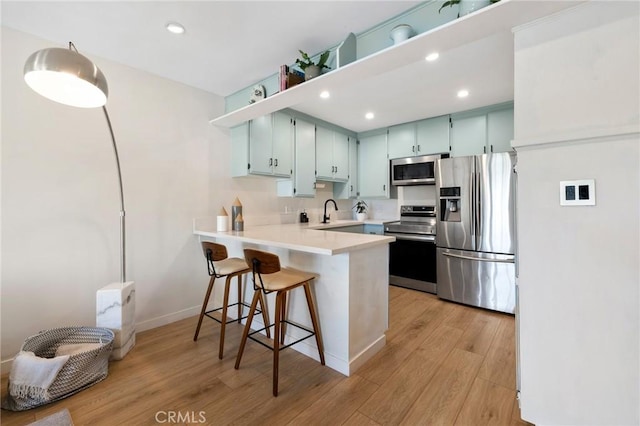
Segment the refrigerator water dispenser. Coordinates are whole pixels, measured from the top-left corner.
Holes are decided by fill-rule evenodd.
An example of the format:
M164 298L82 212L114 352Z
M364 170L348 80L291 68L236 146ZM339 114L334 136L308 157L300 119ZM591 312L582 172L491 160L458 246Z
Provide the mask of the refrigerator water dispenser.
M461 222L460 207L460 187L447 187L445 188L440 188L440 220L447 222Z

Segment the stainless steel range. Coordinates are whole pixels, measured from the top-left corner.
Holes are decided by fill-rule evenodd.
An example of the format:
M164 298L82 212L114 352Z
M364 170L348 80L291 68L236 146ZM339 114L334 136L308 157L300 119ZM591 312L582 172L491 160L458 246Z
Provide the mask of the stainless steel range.
M437 290L436 259L436 207L431 205L403 205L401 209L401 221L385 224L385 235L396 236L396 241L390 244L389 267L389 280L390 284L436 294Z

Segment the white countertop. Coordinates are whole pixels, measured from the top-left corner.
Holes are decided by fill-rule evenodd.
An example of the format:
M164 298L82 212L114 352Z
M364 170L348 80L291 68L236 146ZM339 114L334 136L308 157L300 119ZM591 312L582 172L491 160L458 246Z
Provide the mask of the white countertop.
M306 252L327 255L333 255L389 243L395 241L395 237L379 235L351 233L331 231L330 228L355 225L362 225L363 222L352 220L339 220L326 224L319 223L266 225L254 226L246 226L243 232L230 231L226 232L217 232L215 222L195 220L194 225L194 234L199 236L233 240ZM386 221L376 220L367 220L364 224L382 225Z

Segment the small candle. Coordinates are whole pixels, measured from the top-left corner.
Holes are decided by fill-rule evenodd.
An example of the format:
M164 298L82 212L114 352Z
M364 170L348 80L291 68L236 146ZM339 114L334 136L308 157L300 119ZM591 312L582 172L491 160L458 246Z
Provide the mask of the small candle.
M229 227L228 222L229 224L229 219L227 211L222 207L217 218L217 231L220 232L227 232Z

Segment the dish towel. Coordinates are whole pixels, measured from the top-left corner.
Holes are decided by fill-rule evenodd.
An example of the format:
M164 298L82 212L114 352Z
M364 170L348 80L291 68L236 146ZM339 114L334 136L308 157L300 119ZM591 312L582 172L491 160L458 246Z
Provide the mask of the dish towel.
M18 355L14 359L9 378L9 392L12 397L19 398L24 398L28 397L44 401L50 399L48 391L49 387L55 379L62 368L70 357L68 355L51 358L44 358L36 356L33 352L27 351L20 351Z

